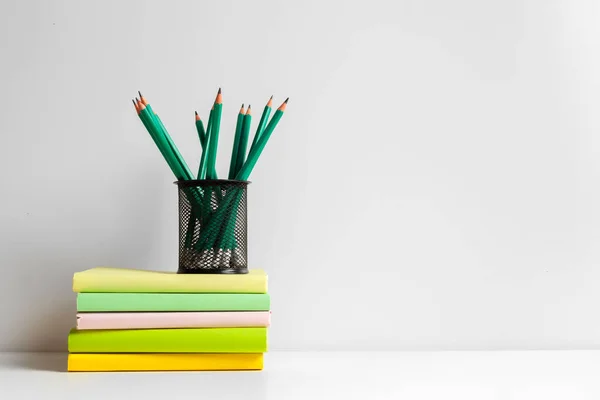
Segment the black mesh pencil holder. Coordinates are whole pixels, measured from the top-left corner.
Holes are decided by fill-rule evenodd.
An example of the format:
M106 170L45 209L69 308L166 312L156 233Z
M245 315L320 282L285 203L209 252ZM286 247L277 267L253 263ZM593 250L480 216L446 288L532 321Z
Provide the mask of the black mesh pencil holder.
M176 182L179 194L179 266L178 273L242 274L248 273L247 250L247 187L250 182L230 180L190 180Z

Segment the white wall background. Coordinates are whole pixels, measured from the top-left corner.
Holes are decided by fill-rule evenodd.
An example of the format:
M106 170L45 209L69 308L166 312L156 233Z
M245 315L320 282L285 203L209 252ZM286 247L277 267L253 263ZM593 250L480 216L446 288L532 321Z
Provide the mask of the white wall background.
M0 350L65 350L67 330L75 324L75 296L71 291L72 273L99 265L176 271L177 249L177 195L173 177L129 103L139 88L153 103L192 168L196 168L200 152L193 121L194 109L206 116L218 86L223 86L225 102L218 168L222 175L227 170L236 114L241 102L251 103L258 114L272 93L278 103L290 95L289 108L250 179L250 254L252 266L268 270L274 312L270 349L559 349L600 347L600 212L600 116L600 5L593 1L422 1L4 1L0 5L0 133L1 206L0 211Z

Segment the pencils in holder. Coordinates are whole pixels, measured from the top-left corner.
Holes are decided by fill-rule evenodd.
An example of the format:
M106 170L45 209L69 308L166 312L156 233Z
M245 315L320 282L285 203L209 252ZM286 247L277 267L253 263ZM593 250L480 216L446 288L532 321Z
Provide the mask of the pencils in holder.
M285 112L289 99L283 102L271 118L273 95L268 101L264 108L252 142L248 144L252 122L252 110L250 105L246 110L243 104L238 112L227 180L218 180L216 164L223 105L222 91L219 89L205 126L198 112L195 111L195 125L202 151L197 175L193 176L163 122L143 95L138 91L139 97L132 100L136 113L177 180L180 198L180 269L185 272L214 271L239 273L247 268L246 235L246 192L249 178L267 144Z

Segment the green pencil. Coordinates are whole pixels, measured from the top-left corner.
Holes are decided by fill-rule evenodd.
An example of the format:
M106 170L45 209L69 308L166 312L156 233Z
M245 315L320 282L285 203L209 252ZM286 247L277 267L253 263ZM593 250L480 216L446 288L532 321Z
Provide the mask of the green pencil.
M205 135L205 145L201 157L197 178L199 180L206 179L207 174L208 162L208 153L210 146L212 129L212 125L214 105L210 112L209 117L207 124L207 129Z
M236 180L247 180L263 150L266 144L282 116L289 100L289 97L277 110L271 120L258 140L255 148L252 149L247 159L236 176Z
M148 118L147 113L142 114L142 110L145 108L137 98L134 99L136 100L132 100L138 116L146 129L155 143L157 147L175 176L178 177L180 174L176 167L175 167L171 158L169 154L165 152L157 136L156 132L156 128L152 120Z
M151 117L150 113L146 106L141 101L136 99L137 100L136 109L139 117L149 133L161 153L177 179L181 180L185 179L185 174L175 158L172 150L165 139L159 132L159 128L156 123L155 119Z
M243 103L238 114L235 133L234 141L232 151L228 176L228 179L233 179L237 171L236 170L237 153L238 151L240 137L241 135L244 118L244 105Z
M140 95L139 101L145 106L145 111L147 111L151 118L154 122L157 128L158 137L165 140L173 155L176 161L180 166L184 175L184 179L189 180L193 179L191 172L188 167L169 134L164 125L156 113L155 113L150 105L140 92L138 90L138 94Z
M218 145L220 125L221 116L222 108L222 97L221 90L220 87L214 105L213 120L211 123L211 136L209 149L208 154L208 169L207 174L209 175L209 179L218 179L216 172L216 160Z
M250 148L250 152L256 145L256 143L262 134L265 128L272 109L272 102L273 96L271 96L267 104L264 109L255 134L253 140L252 144Z
M171 150L175 156L178 162L181 166L184 172L185 180L189 180L193 179L191 172L185 161L179 152L177 148L161 120L158 115L159 114L154 113L154 117L157 122L160 129L163 133Z
M249 106L243 121L243 126L239 143L236 160L235 174L232 178L237 174L242 167L246 159L246 152L251 124L252 115L251 114L251 106Z
M200 117L196 111L195 112L195 123L199 138L200 143L203 150L205 149L206 141L206 134L204 126L202 121Z

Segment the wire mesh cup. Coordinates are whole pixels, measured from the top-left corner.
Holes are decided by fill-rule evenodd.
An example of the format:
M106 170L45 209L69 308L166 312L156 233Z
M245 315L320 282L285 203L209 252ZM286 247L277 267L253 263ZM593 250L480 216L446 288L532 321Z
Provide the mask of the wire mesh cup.
M230 180L190 180L174 182L178 185L179 203L179 273L242 274L248 273L247 240L247 187L250 182Z

